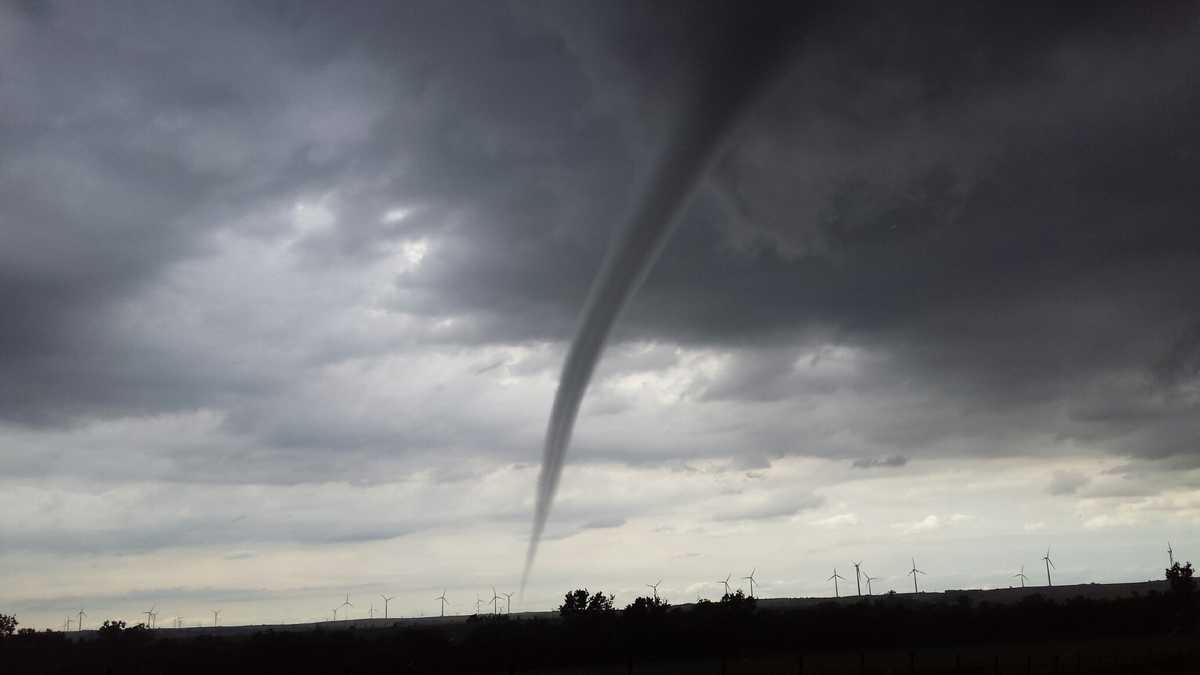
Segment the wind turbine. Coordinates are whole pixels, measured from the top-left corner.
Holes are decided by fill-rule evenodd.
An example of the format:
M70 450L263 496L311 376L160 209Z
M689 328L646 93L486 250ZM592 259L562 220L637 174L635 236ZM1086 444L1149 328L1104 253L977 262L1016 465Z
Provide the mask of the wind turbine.
M730 573L725 580L720 580L715 583L722 583L724 586L724 592L727 597L729 594L729 581L732 575Z
M919 593L917 579L918 574L924 575L926 573L923 571L918 569L915 564L915 557L912 561L912 569L907 573L913 576L914 586L914 594Z
M332 608L333 616L333 621L337 621L337 613L339 608L335 607L336 608Z
M66 619L64 626L64 632L69 631L72 623L72 617L68 616Z
M494 615L498 614L498 601L500 597L496 592L494 585L493 588L493 598L490 600L493 604L493 613Z
M381 594L381 598L385 601L385 614L384 618L387 619L388 617L388 605L389 601L395 597L393 596L386 596Z
M434 599L439 599L441 602L441 612L440 616L444 617L445 616L444 612L445 606L448 602L445 596L446 591L444 589L442 594Z
M338 607L353 607L353 604L349 600L348 594L346 594L344 602ZM350 617L347 611L345 615L346 620Z
M214 622L214 627L219 626L219 614L223 610L219 609L217 610L213 610Z
M1021 588L1024 588L1027 577L1024 573L1024 566L1022 565L1018 574L1013 575L1014 578L1020 578Z
M1054 567L1054 565L1049 555L1049 547L1043 559L1046 565L1048 587L1052 587L1052 583L1050 570Z
M372 619L374 618L374 610L373 601L370 605L369 610L369 618Z
M504 593L503 595L506 599L506 614L511 614L511 598L514 593Z
M754 586L755 582L754 575L756 571L756 568L753 568L749 576L742 578L750 581L750 596L748 597L754 598Z
M856 595L861 597L861 560L856 562L852 563L856 570Z
M1168 540L1168 545L1167 550L1169 558L1169 566L1172 567L1174 566L1173 551L1170 543Z
M77 631L82 631L82 622L83 618L87 613L81 608L78 612L78 619L76 625Z
M881 579L878 577L873 577L868 574L870 573L865 573L864 578L867 584L868 588L868 596L872 595L872 581Z
M475 605L475 614L478 614L480 610L481 604L482 606L482 601L477 592L477 595Z
M662 582L661 577L658 582L654 584L647 584L646 586L653 589L653 596L656 602L659 597L658 594L658 587Z
M146 624L147 628L153 628L152 618L154 614L155 605L149 610L142 612L147 616L147 620Z
M844 580L845 578L838 574L836 568L834 568L832 576L826 580L833 580L835 587L835 597L840 598L840 591L838 585L838 579Z

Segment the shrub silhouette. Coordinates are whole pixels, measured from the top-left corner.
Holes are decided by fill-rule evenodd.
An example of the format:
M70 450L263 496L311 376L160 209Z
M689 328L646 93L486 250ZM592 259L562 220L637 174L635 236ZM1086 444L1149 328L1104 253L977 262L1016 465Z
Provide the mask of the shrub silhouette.
M5 637L13 635L19 622L16 619L15 615L10 615L0 614L0 637Z
M118 637L126 628L126 623L122 620L105 620L98 630L99 635L106 638Z
M658 618L666 615L671 606L669 603L657 597L638 597L631 603L625 607L623 615L628 620L640 620Z
M590 595L587 589L578 589L565 594L563 603L559 608L560 615L567 618L588 615L592 616L611 613L614 611L613 602L615 596L597 592Z
M1194 592L1195 588L1195 582L1193 578L1193 568L1191 563L1189 562L1182 566L1176 561L1171 568L1166 569L1166 578L1169 584L1171 591L1178 596L1190 598Z
M1194 629L1197 620L1195 594L1195 583L1192 564L1188 562L1181 566L1177 561L1170 568L1166 569L1166 577L1170 590L1177 631L1190 632Z
M595 614L600 613L612 613L614 609L613 601L615 596L611 594L607 596L600 592L597 592L590 597L587 603L587 612Z

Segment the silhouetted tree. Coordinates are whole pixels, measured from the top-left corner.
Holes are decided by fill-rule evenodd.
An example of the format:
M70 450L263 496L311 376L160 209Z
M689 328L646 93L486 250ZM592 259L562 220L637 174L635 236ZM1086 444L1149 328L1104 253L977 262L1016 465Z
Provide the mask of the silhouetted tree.
M1188 562L1181 566L1177 561L1165 572L1171 593L1173 607L1175 614L1173 618L1176 629L1185 632L1190 632L1196 624L1195 583L1192 564Z
M756 606L756 599L745 595L740 589L732 593L727 593L722 596L720 603L723 608L739 610L753 610Z
M122 620L105 620L98 630L98 634L101 636L106 637L118 635L126 628L126 623Z
M559 608L560 616L569 617L583 615L598 615L611 613L614 611L613 602L615 595L605 595L602 591L589 595L588 589L578 589L565 594L563 603Z
M644 619L664 616L672 605L658 597L639 597L624 608L624 616L628 619Z
M0 614L0 637L9 636L13 635L19 622L16 619L15 615L10 615Z
M589 595L587 589L578 589L567 593L566 592L563 603L559 608L559 612L561 616L566 617L581 614L587 609L587 603Z
M587 612L594 614L612 613L615 610L613 602L616 595L606 595L601 592L597 592L590 597L587 603Z
M1191 598L1195 588L1195 582L1193 578L1193 568L1191 563L1189 562L1182 566L1176 561L1171 568L1166 569L1166 578L1172 593L1185 598Z

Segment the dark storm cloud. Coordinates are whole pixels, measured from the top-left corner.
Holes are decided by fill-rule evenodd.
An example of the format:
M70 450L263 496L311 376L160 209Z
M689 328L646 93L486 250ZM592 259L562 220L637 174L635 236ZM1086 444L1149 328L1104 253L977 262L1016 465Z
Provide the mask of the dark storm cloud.
M56 423L91 415L115 416L202 405L217 391L253 390L262 384L222 369L205 370L183 360L159 334L126 324L118 311L176 262L208 254L207 236L268 194L302 189L314 172L314 156L337 140L336 134L287 137L288 126L304 127L305 119L276 120L293 109L287 84L296 67L277 62L278 42L242 26L236 13L214 5L169 8L152 4L143 6L45 5L32 18L5 8L4 70L0 84L5 113L0 128L0 306L0 418L29 423Z
M405 240L428 239L431 248L419 268L396 277L387 306L399 313L455 324L411 339L465 346L567 338L624 202L676 110L678 86L689 73L691 40L668 7L638 3L578 6L430 3L156 6L4 5L0 22L0 420L41 425L196 408L236 410L223 428L282 449L468 445L479 429L408 429L347 417L296 385L306 366L410 345L335 335L298 360L234 359L220 347L259 339L145 317L141 300L181 263L211 256L221 231L268 240L286 235L291 225L258 215L315 194L336 193L335 226L304 233L292 248L310 270L353 269ZM812 428L751 428L752 453L853 451L852 457L988 451L994 446L1039 452L1056 439L1099 444L1118 452L1160 457L1196 453L1200 320L1192 289L1200 287L1200 236L1193 176L1200 174L1200 46L1192 6L1085 13L953 9L829 13L813 20L792 73L752 123L746 141L723 160L620 325L616 337L736 350L730 365L698 395L705 405L810 403L843 395L876 408L853 425L874 447L817 449ZM813 349L844 345L869 361L851 372L830 371ZM215 334L201 349L179 344L188 330ZM478 362L480 378L511 367L491 356ZM398 207L410 214L388 222L381 215ZM315 298L310 323L325 315Z
M592 111L589 83L559 37L533 17L499 4L346 4L248 8L215 4L196 7L43 5L36 15L7 4L2 91L7 113L0 131L3 213L0 245L0 311L5 317L0 340L0 419L38 424L223 404L226 396L277 388L276 372L241 372L215 355L181 354L163 335L128 329L114 308L137 301L177 262L211 254L211 236L224 228L255 236L278 236L288 225L247 216L334 188L343 196L337 228L306 235L296 246L314 267L358 264L399 239L437 233L441 266L410 280L397 293L404 310L431 315L459 315L471 340L524 339L531 334L513 319L533 313L536 335L564 332L572 319L562 312L588 282L579 264L607 237L596 215L626 177L618 119ZM512 292L532 257L553 281L522 295ZM380 215L399 204L413 217L381 223ZM459 283L467 269L482 283Z

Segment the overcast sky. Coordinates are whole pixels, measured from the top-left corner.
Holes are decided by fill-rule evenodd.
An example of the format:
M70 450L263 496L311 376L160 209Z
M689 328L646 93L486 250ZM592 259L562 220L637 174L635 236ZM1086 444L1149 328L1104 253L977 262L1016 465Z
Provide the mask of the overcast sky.
M0 588L0 609L33 626L55 626L83 606L91 624L158 606L160 621L250 622L325 618L348 592L358 617L387 592L393 615L435 614L444 587L454 612L474 610L474 596L516 590L530 526L541 443L563 356L594 273L664 135L688 113L684 89L698 74L695 29L712 23L695 9L656 3L50 3L0 2ZM583 405L565 474L524 607L549 609L572 587L611 590L622 606L662 576L661 593L674 602L719 597L723 577L755 574L760 595L832 594L824 579L861 558L878 591L912 588L904 573L915 555L926 589L1008 586L1022 564L1035 581L1048 545L1062 584L1161 577L1169 539L1180 558L1200 557L1200 20L1193 5L1134 9L1086 14L891 10L806 16L795 60L696 193L675 236L619 324Z

